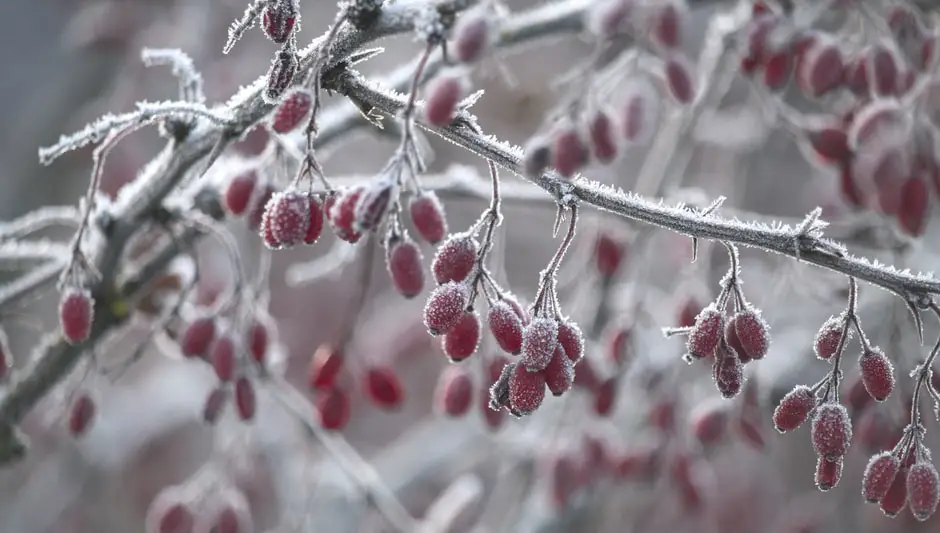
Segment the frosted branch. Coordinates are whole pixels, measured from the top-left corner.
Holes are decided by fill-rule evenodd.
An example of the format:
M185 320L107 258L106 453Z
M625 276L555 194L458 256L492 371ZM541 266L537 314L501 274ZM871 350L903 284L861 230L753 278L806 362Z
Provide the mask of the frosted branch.
M172 67L172 73L179 79L180 87L180 97L183 101L201 103L205 101L202 77L196 69L192 60L189 56L179 49L159 49L143 48L141 55L142 62L148 67L168 65Z

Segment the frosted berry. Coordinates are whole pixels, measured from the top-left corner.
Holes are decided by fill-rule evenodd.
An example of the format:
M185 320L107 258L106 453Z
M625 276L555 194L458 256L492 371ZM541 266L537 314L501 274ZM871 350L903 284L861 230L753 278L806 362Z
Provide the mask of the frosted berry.
M236 380L234 388L234 395L236 408L239 418L244 421L248 421L253 419L256 411L256 395L253 383L248 378L243 376Z
M404 391L400 380L397 374L390 368L382 366L374 366L366 370L364 378L364 389L368 397L372 403L381 408L390 409L398 407L404 401Z
M517 416L521 416L530 414L539 408L544 399L546 387L545 377L542 372L531 372L522 364L516 364L513 368L513 372L509 381L509 404L513 413Z
M739 338L735 327L734 318L726 322L724 330L724 339L729 348L735 352L744 364L748 363L751 359L745 350Z
M751 307L748 307L743 310L736 313L732 319L738 339L744 351L750 359L759 360L763 358L766 354L770 343L769 327L760 315L758 311Z
M386 257L386 266L396 290L403 296L410 299L422 292L424 285L424 271L422 263L422 255L417 245L409 239L394 239L389 245Z
M618 150L616 127L610 115L603 109L597 109L588 121L588 132L593 155L596 160L603 164L608 164L616 158Z
M410 198L409 205L409 211L412 223L420 236L426 241L432 244L436 244L445 238L447 231L447 225L443 206L435 193L430 191L423 191Z
M822 491L826 491L830 490L836 486L841 478L843 467L843 458L841 457L831 461L822 457L818 457L815 478L816 486Z
M834 162L845 161L851 154L848 142L848 136L844 128L835 124L828 124L808 131L807 135L810 145L816 154L825 162Z
M449 125L453 120L457 111L457 105L466 92L465 79L460 75L453 73L444 73L437 76L428 83L426 90L426 104L424 108L424 118L431 126L442 127Z
M474 311L469 311L462 314L453 328L444 335L442 342L443 351L452 362L460 362L471 356L478 348L481 338L481 326L478 314Z
M398 199L398 189L395 180L382 178L367 186L360 196L354 208L354 229L358 232L363 233L377 229L385 218L393 199Z
M816 398L811 389L804 385L798 385L783 397L774 412L773 417L774 425L778 432L784 433L795 429L805 422L814 408L816 403Z
M879 502L880 508L885 515L889 517L895 517L906 507L908 502L907 483L907 475L909 467L902 465L883 498Z
M919 177L911 177L904 180L900 193L900 202L897 213L897 220L902 230L908 235L916 237L922 236L925 232L929 218L930 207L928 186L925 180Z
M814 351L819 359L826 360L830 359L837 351L841 340L845 322L845 317L841 316L831 316L821 327L817 333L814 343Z
M862 491L865 501L869 503L875 503L880 501L884 498L895 479L900 469L900 463L896 456L890 451L885 451L870 458L864 471L862 481Z
M696 93L695 81L692 68L687 59L683 55L672 55L666 62L665 69L665 75L668 89L670 93L677 102L681 104L688 104L694 100Z
M313 195L308 195L309 213L309 217L303 242L309 245L315 244L322 233L324 225L324 210L319 200Z
M464 365L451 365L444 369L439 378L434 398L436 411L452 417L462 416L467 413L472 403L474 384L471 372Z
M723 316L714 305L710 305L701 311L696 318L695 324L690 332L688 339L687 346L689 354L695 358L703 358L714 354L723 334L724 318Z
M574 365L571 359L567 356L565 351L560 342L556 347L551 360L544 371L546 385L553 395L557 396L561 396L571 388L574 378Z
M895 384L895 380L893 366L884 353L879 348L874 347L864 352L859 359L859 363L862 381L866 389L873 399L880 402L885 400L889 396L893 389Z
M84 435L90 428L97 411L96 403L89 392L83 390L75 396L69 408L68 423L68 431L74 437L78 437Z
M596 415L603 417L609 416L611 414L616 401L619 383L616 376L612 376L599 383L594 389L594 396L592 406ZM576 371L576 377L582 374L587 360L583 360L579 365L579 370Z
M557 338L558 343L564 350L570 360L574 363L580 361L584 354L584 341L583 334L577 323L565 321L558 323Z
M61 329L66 341L71 344L78 344L87 340L90 336L94 315L94 300L88 290L75 287L70 287L65 289L61 297L58 310Z
M202 418L205 423L213 425L218 421L223 411L228 399L228 395L224 386L218 386L211 391L207 396L203 405Z
M706 404L693 410L690 416L691 433L700 443L706 446L717 443L725 434L728 422L728 410L724 401Z
M935 513L940 502L940 476L933 464L925 461L920 461L911 466L908 472L906 481L907 485L908 503L913 515L917 520L922 522L927 520Z
M866 59L866 69L869 85L877 95L885 96L896 94L900 72L898 60L891 48L886 43L878 43L869 50Z
M741 392L744 380L743 369L743 364L738 356L729 349L724 351L721 356L716 358L713 364L713 377L718 390L724 398L731 399Z
M558 322L552 318L544 317L536 317L524 328L521 352L522 356L521 363L530 371L537 372L546 368L551 360L558 342Z
M493 34L491 18L485 8L466 13L458 19L453 31L454 37L454 43L452 48L455 58L459 61L465 63L472 63L478 61L485 53L491 42Z
M264 365L269 345L270 335L267 326L259 320L253 320L249 327L247 339L249 353L256 363Z
M290 190L282 192L275 193L268 202L265 209L265 216L262 223L262 231L267 232L282 246L290 247L304 242L310 220L310 203L307 196L296 190Z
M624 250L624 246L612 236L605 232L600 232L596 238L594 248L594 259L595 267L600 274L605 277L613 276L619 268L623 258Z
M214 319L210 317L201 317L192 321L185 329L180 340L180 346L182 354L186 357L203 357L207 355L210 347L215 339L216 327Z
M278 134L287 134L302 126L306 126L312 109L313 95L309 89L302 87L296 87L285 93L281 100L275 108L270 119L271 129Z
M332 195L327 198L324 207L328 221L336 236L345 241L356 244L362 235L354 227L356 213L355 208L360 197L364 191L364 187L358 186L343 191L337 195Z
M833 460L842 457L846 454L852 438L852 425L847 411L844 406L834 403L824 403L818 407L812 421L811 432L811 438L816 454L826 459Z
M653 40L660 46L666 49L675 49L681 46L688 15L684 5L675 0L658 3L654 8L651 18Z
M323 344L318 347L313 356L308 373L308 377L307 384L309 388L317 390L334 388L336 380L343 366L343 355L340 350L328 344Z
M551 164L560 175L566 178L570 178L588 162L590 150L582 136L577 125L570 121L558 125L552 134L551 159Z
M523 324L519 317L514 311L510 304L505 300L498 300L491 305L488 312L487 319L489 328L501 349L513 355L518 355L521 351L522 344Z
M249 170L234 177L227 184L224 192L223 203L224 207L230 214L238 216L244 214L247 210L258 183L257 173L253 170Z
M261 26L265 35L274 42L278 44L284 44L289 38L295 25L297 16L297 7L294 0L275 0L267 3L262 12L261 21Z
M325 429L333 431L344 429L349 419L350 413L350 405L348 393L341 389L337 388L332 388L319 392L314 403L319 419L321 426Z
M235 352L236 348L233 340L229 335L225 335L218 338L212 346L209 356L210 361L214 371L219 380L223 382L227 382L232 380L234 376L236 354Z
M474 267L478 251L478 246L476 241L470 234L463 233L450 236L439 246L431 265L432 270L438 283L441 284L453 281L459 282L465 280Z
M298 67L298 61L293 50L287 49L281 49L275 55L267 74L267 80L263 96L264 100L268 103L273 105L278 102L281 96L292 83Z
M829 40L817 38L802 56L797 73L797 81L804 94L813 97L819 97L838 87L843 83L845 67L841 51L837 45Z
M502 293L503 301L507 302L522 322L524 325L529 323L531 317L518 298L514 295L510 293Z
M433 336L445 334L455 327L462 316L468 303L469 295L469 289L465 284L454 282L448 282L436 288L430 295L424 309L424 323L429 332Z
M770 54L765 60L762 73L762 83L769 89L773 91L779 91L786 87L790 79L793 69L793 56L789 50L783 49Z

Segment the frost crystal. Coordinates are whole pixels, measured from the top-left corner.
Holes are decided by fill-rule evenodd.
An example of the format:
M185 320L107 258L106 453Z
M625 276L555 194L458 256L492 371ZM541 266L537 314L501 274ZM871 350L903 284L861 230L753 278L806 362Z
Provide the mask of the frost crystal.
M416 14L414 21L415 39L424 42L429 42L440 41L446 38L448 28L444 21L444 19L437 6L433 4L429 4L422 7Z

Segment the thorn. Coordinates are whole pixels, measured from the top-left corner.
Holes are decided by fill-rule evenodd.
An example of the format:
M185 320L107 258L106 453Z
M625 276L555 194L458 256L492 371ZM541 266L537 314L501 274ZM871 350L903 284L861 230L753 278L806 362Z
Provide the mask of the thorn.
M914 302L908 300L905 302L908 310L911 314L913 318L914 322L915 328L918 334L918 337L921 347L924 343L923 324L920 312Z
M564 219L564 208L560 203L557 207L555 219L554 221L552 234L553 238L557 237L560 227Z

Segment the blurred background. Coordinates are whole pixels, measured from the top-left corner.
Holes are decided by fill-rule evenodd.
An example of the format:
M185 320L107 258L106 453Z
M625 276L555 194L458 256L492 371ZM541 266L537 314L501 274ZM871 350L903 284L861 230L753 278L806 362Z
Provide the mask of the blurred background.
M806 427L782 436L774 432L770 414L780 397L798 383L813 384L830 369L811 352L816 329L845 306L846 282L838 275L755 250L742 250L744 292L772 326L773 343L765 360L748 364L746 393L735 400L720 400L707 365L683 363L684 341L664 338L660 328L678 325L684 308L705 305L715 297L728 260L723 247L701 242L698 261L691 263L691 239L586 210L560 276L560 305L587 333L587 356L597 384L617 375L612 412L597 415L598 386L587 381L523 420L505 417L496 429L483 420L483 366L474 364L474 403L466 417L446 417L433 407L440 374L451 364L420 322L426 294L407 301L392 290L381 253L372 258L373 280L348 349L353 413L342 435L414 517L444 516L447 532L845 532L938 531L940 521L916 522L907 511L892 520L860 498L861 474L869 458L902 426L912 382L905 376L926 356L903 304L884 291L861 285L861 316L868 335L895 362L899 384L889 401L853 408L857 434L838 486L824 495L814 486L815 457ZM95 352L95 365L82 365L29 415L23 427L32 444L26 460L0 472L0 533L143 533L156 499L179 496L201 510L226 502L240 510L243 530L320 533L394 530L361 487L295 419L261 390L255 421L243 424L230 408L215 427L202 423L203 406L217 379L207 365L166 355L158 344L116 382L94 369L127 358L148 330L142 320ZM0 220L11 220L43 205L75 205L87 187L92 150L73 151L46 168L37 163L37 150L106 113L129 111L137 101L175 98L177 83L166 68L144 68L140 48L181 48L203 74L208 103L221 102L265 73L275 47L254 27L227 56L221 53L229 25L245 10L244 0L4 0L0 5L0 68L0 125ZM706 205L720 195L728 197L720 213L746 220L797 222L819 205L833 235L857 253L916 271L936 269L940 248L936 216L920 240L901 237L890 217L848 207L839 193L838 170L816 163L772 117L741 75L735 75L726 94L698 115L668 152L654 140L629 147L610 165L593 165L583 172L592 179L674 202ZM517 145L525 144L567 94L558 77L585 61L593 49L587 37L571 34L500 53L473 72L474 85L486 93L473 110L484 130ZM360 281L361 261L314 283L295 288L284 281L287 267L327 254L334 239L328 234L318 246L273 254L270 304L285 377L306 394L307 367L317 346L336 341L345 329ZM528 302L558 242L550 233L555 204L507 199L494 257L501 281ZM51 286L3 320L17 368L27 364L39 336L55 327L55 290ZM395 148L394 142L371 134L352 137L325 150L322 162L329 177L376 173ZM101 189L114 195L164 143L153 127L134 134L110 153ZM392 366L403 381L405 401L393 412L376 408L357 390L355 373L375 362ZM365 74L379 77L417 56L421 46L407 35L381 42L387 51L363 65ZM80 439L64 429L70 395L78 387L94 390L98 398L95 422ZM470 227L488 201L441 191L451 232ZM430 173L440 176L459 164L485 178L485 162L432 138L434 153ZM301 45L321 34L335 16L336 4L323 0L302 0ZM685 48L693 61L700 54L717 1L694 7ZM202 278L223 285L229 274L224 249L207 242L198 246ZM614 278L604 281L594 268L597 239L602 235L623 247L623 261ZM727 427L707 446L697 441L691 423L707 408L727 411ZM228 224L251 264L259 252L258 238L237 220ZM630 334L622 365L609 358L611 337L624 328ZM265 135L255 135L235 148L246 157L260 153ZM666 167L663 184L636 182L658 165ZM857 373L852 343L846 358L847 384ZM936 420L927 415L928 443L937 451ZM924 333L929 347L940 330L928 316ZM510 11L533 8L539 2L508 0ZM66 242L71 233L57 229L46 236ZM497 350L486 331L481 353ZM349 104L329 96L325 109ZM666 101L662 122L676 121ZM0 272L0 280L11 281L17 272Z

